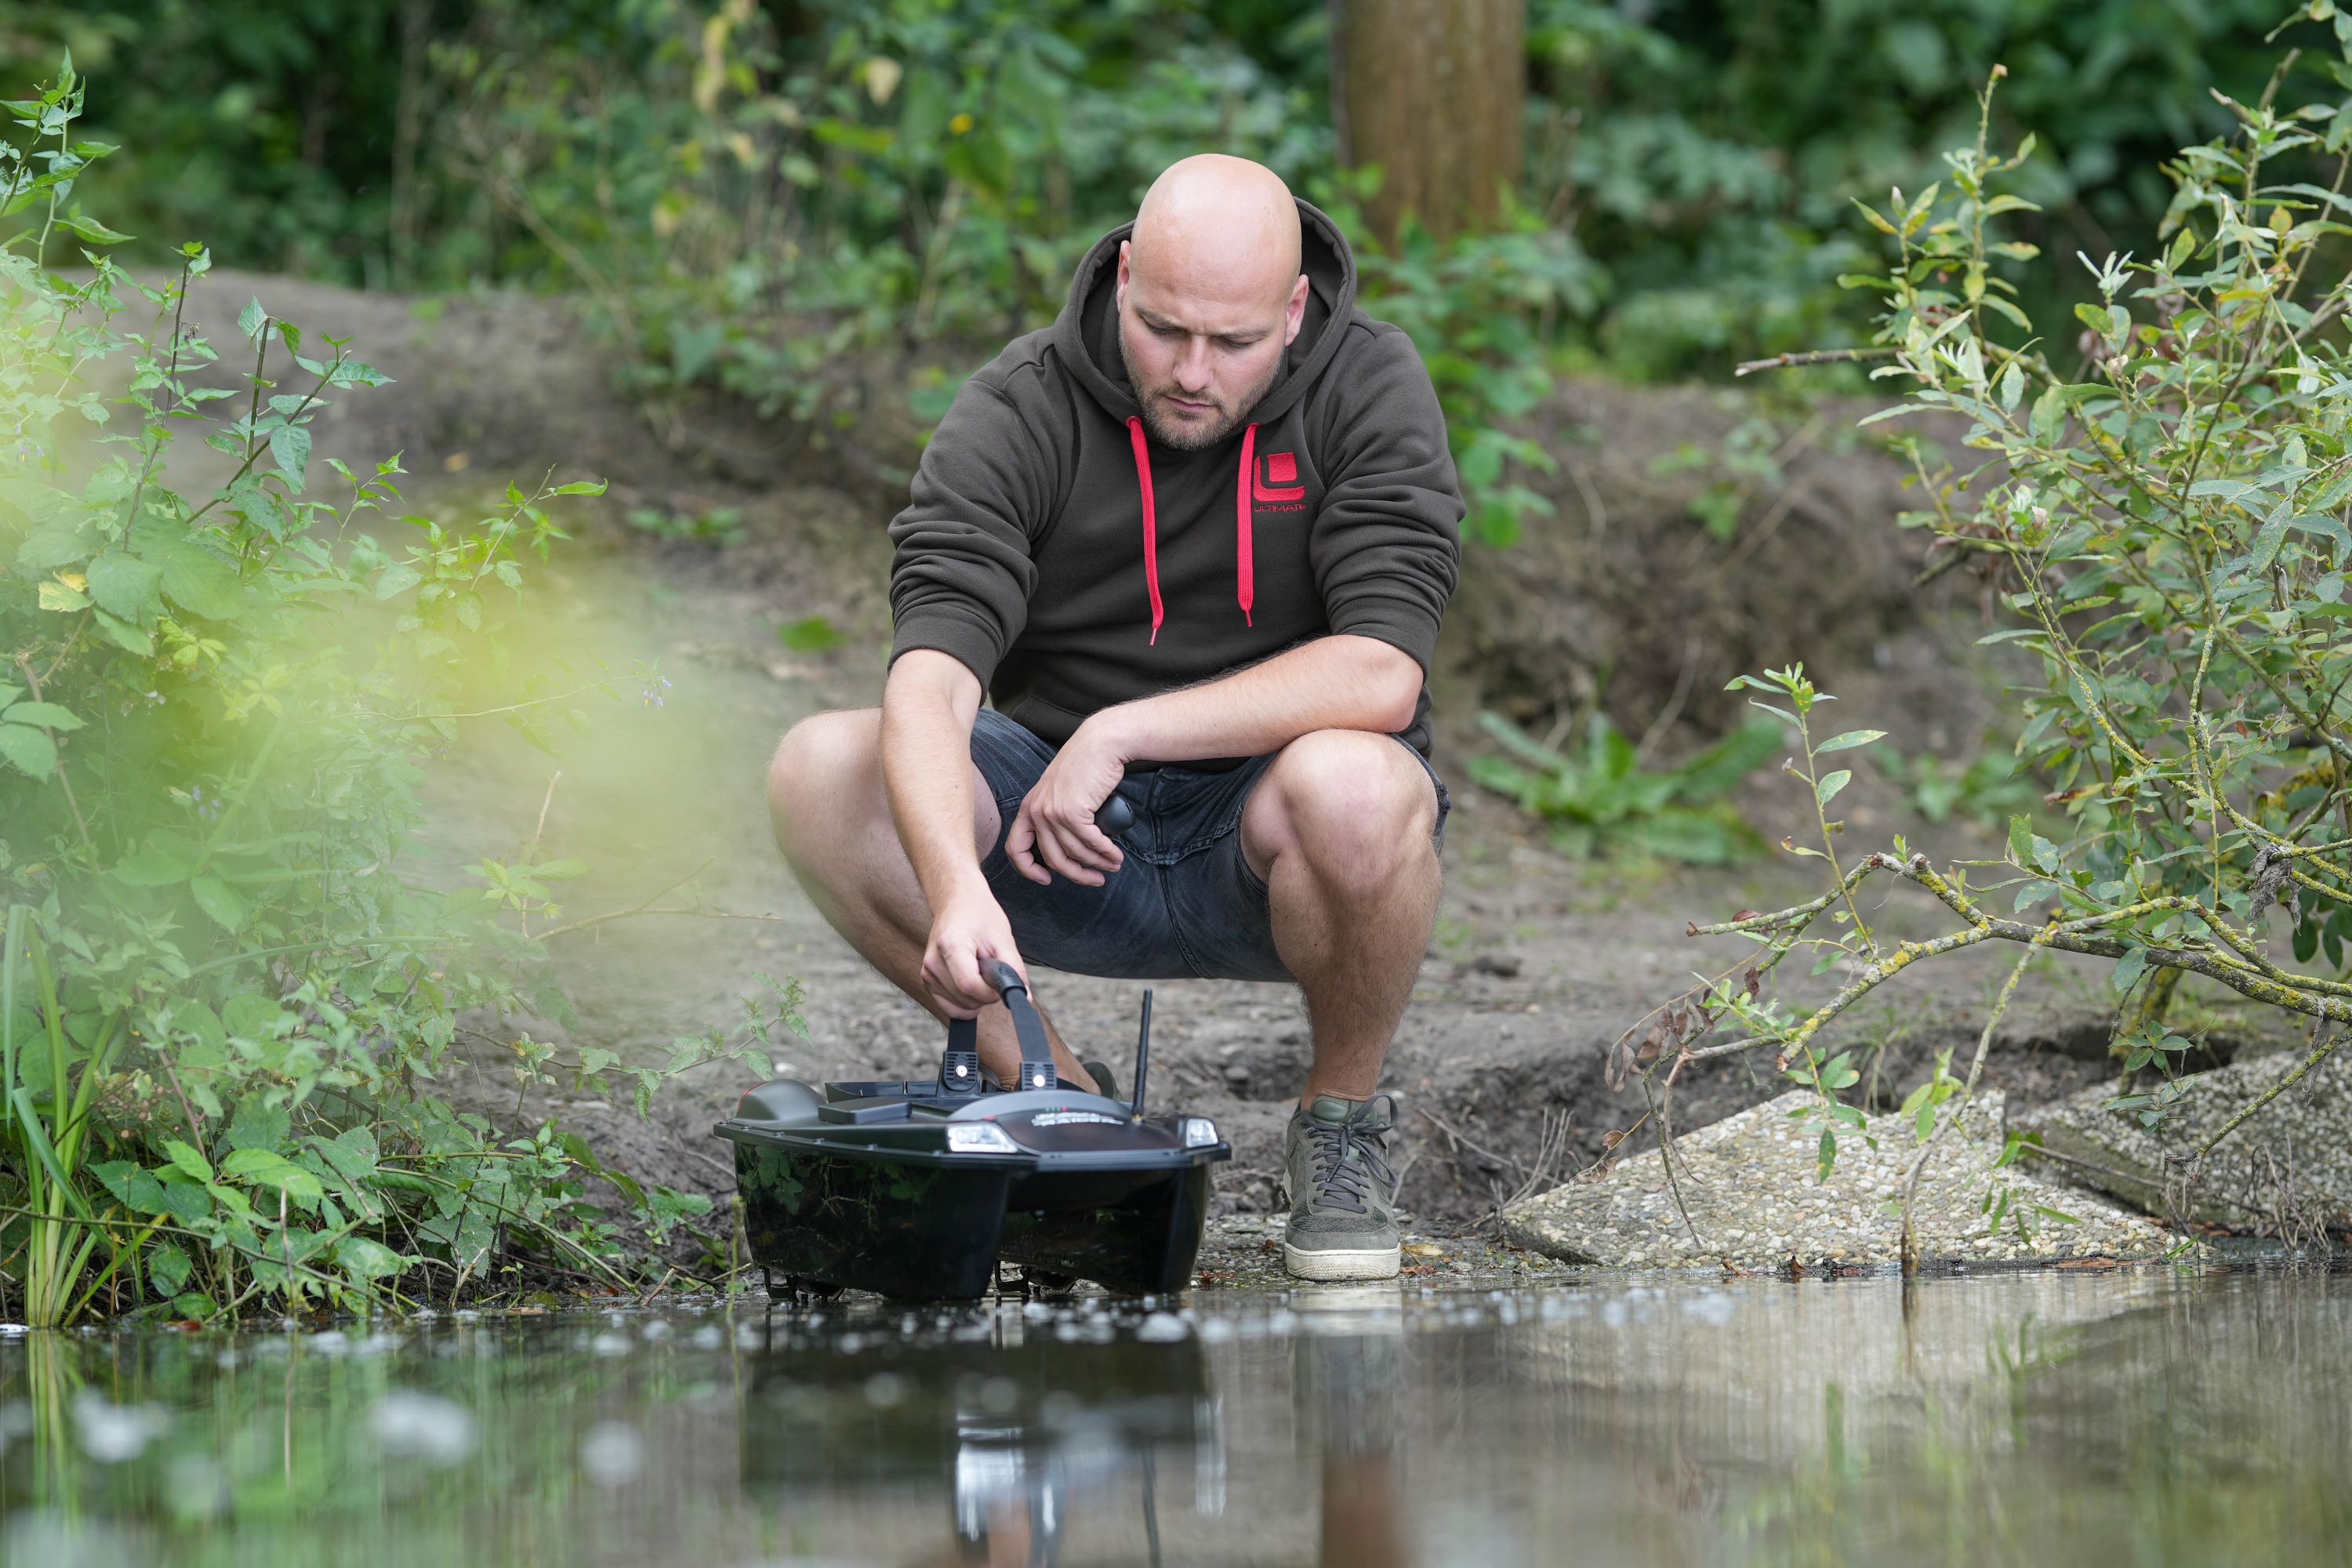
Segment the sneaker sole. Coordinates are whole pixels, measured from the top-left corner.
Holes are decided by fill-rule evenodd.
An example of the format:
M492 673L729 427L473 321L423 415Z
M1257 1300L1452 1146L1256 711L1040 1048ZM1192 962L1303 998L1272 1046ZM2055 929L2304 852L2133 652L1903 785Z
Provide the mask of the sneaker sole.
M1398 1276L1401 1267L1401 1248L1397 1247L1369 1249L1302 1249L1286 1241L1284 1248L1285 1266L1289 1275L1305 1279L1325 1281L1390 1279Z

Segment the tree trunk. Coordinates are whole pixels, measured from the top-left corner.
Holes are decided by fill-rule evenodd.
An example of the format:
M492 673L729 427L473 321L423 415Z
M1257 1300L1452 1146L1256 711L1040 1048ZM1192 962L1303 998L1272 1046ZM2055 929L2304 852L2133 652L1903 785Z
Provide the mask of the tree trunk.
M1382 240L1392 239L1407 212L1443 238L1493 216L1500 190L1520 177L1526 78L1524 0L1332 0L1332 97L1342 162L1351 166L1378 165L1384 176L1367 214Z

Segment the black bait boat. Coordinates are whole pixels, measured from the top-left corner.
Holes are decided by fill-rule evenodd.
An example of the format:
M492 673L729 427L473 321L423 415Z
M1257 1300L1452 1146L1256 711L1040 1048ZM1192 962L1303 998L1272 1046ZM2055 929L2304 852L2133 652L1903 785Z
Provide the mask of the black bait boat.
M1028 1281L1051 1288L1082 1278L1125 1294L1165 1294L1186 1288L1203 1235L1212 1165L1233 1152L1207 1118L1144 1113L1151 992L1144 992L1131 1101L1123 1102L1057 1078L1042 1021L1012 966L992 960L982 966L1011 1012L1021 1051L1018 1083L1000 1088L983 1077L972 1020L952 1021L936 1079L810 1084L780 1079L751 1089L715 1133L732 1142L751 1248L774 1281L819 1295L854 1288L904 1300L975 1300L994 1284L1000 1258L1024 1266Z

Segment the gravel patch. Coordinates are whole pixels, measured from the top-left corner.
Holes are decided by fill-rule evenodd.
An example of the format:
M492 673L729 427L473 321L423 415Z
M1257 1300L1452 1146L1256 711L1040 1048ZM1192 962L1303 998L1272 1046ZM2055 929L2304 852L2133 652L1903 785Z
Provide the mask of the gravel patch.
M1866 1137L1841 1128L1836 1162L1827 1182L1817 1178L1821 1122L1791 1115L1815 1100L1800 1089L1676 1138L1674 1173L1689 1221L1680 1215L1660 1153L1654 1148L1505 1210L1509 1239L1566 1261L1617 1268L1700 1268L1823 1274L1869 1271L1900 1263L1899 1194L1919 1145L1912 1124L1895 1114L1869 1119ZM1993 1168L2003 1142L2001 1098L1981 1093L1967 1118L1937 1145L1922 1175L1915 1211L1923 1265L1940 1268L2158 1258L2178 1239L2158 1224L2101 1196L2019 1167ZM2005 1191L2010 1205L1997 1232L1989 1221Z
M2337 1051L2264 1106L2210 1153L2190 1181L2184 1163L2235 1115L2301 1064L2299 1050L2242 1061L2189 1079L2188 1095L2155 1131L2143 1127L2135 1112L2106 1110L2107 1089L2088 1089L2018 1117L2021 1124L2041 1132L2043 1146L2075 1162L2067 1168L2076 1179L2152 1213L2172 1212L2229 1228L2284 1235L2301 1228L2352 1229L2352 1051Z

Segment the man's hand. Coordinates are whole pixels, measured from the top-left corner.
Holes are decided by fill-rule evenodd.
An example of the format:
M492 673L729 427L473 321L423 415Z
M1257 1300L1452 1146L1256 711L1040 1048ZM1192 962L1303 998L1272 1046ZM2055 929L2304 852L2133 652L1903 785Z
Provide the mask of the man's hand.
M981 964L985 958L1000 959L1028 978L1003 910L983 883L971 890L955 895L935 913L920 969L925 986L951 1017L971 1017L1001 998L982 973Z
M1099 887L1123 862L1122 851L1094 823L1094 816L1119 784L1129 758L1104 718L1117 710L1107 710L1084 723L1059 751L1023 802L1006 839L1006 852L1016 871L1036 883L1048 884L1055 872L1082 886Z

